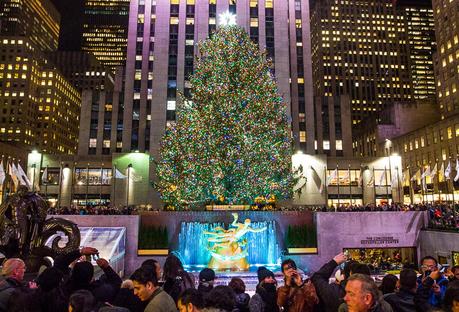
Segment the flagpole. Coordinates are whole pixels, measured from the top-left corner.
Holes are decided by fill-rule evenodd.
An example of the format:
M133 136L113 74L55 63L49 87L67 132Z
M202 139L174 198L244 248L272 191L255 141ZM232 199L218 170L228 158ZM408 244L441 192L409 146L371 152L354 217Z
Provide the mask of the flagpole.
M61 196L62 187L63 167L62 169L63 164L62 160L60 163L59 180L58 197L58 203L57 208L60 209L61 200L62 194Z
M425 184L424 169L422 165L421 170L421 189L422 201L425 202L426 202L426 198L424 197L425 195L424 188Z
M443 177L446 188L446 202L449 202L449 191L448 180L446 178L446 174L444 169L443 171ZM445 164L442 160L443 168L445 168Z
M47 179L46 178L45 189L45 200L48 204L48 194L47 190L48 186L48 177L46 177ZM46 170L48 176L48 166L49 166L47 163Z
M411 204L414 204L414 188L412 188L412 175L409 164L407 167L409 180L409 192L410 200Z
M102 163L101 162L100 175L100 188L99 201L99 205L103 204L102 203L102 193L103 177L103 168L104 164Z
M387 205L389 205L389 187L388 183L387 170L385 165L384 167L384 174L386 186L386 193Z
M88 204L88 200L89 184L89 162L87 165L86 171L87 169L86 176L86 184L85 201L85 205L87 209L89 205Z
M337 175L337 184L338 198L338 202L337 207L338 205L337 209L340 205L340 184L339 173L338 164L336 165Z
M350 169L351 165L349 163L348 168L348 173L349 183L350 199L350 204L352 207L352 191L351 178Z
M116 208L116 166L114 163L114 169L112 173L113 189L113 207Z
M1 185L0 192L1 190L0 203L0 204L3 203L4 199L5 187L6 178L7 174L7 167L1 169L5 170L4 171L5 176L4 179L3 183ZM3 167L4 156L5 155L2 155L1 163Z
M325 192L325 197L327 210L327 212L329 207L328 202L328 191L327 174L327 170L325 165L324 167L324 176Z
M373 185L374 197L374 201L375 205L377 204L376 199L376 185L375 183L376 179L375 174L375 170L374 165L372 169L373 173Z
M397 182L397 187L398 197L399 203L404 204L404 197L402 200L401 195L400 187L401 187L399 171L397 170L399 170L398 166L395 166Z

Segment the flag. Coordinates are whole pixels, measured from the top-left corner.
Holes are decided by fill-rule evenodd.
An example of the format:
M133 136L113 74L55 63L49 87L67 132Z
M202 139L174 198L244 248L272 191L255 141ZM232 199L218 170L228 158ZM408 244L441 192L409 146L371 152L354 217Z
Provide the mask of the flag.
M24 171L20 164L18 163L17 167L17 171L19 176L22 180L23 185L25 185L30 189L32 185L32 184L27 175Z
M344 173L346 174L342 177L342 181L343 179L346 184L346 182L350 183L350 170L348 170Z
M456 173L457 171L455 178L454 177L454 182L457 182L459 179L459 159L457 159L456 162Z
M409 169L406 169L402 174L402 178L403 184L409 183L410 182Z
M322 181L321 182L319 189L320 194L322 194L324 190L324 185Z
M428 167L426 168L421 176L421 179L425 179L426 177L430 177L431 175L431 171L430 166L426 166Z
M417 179L418 181L421 177L421 172L419 168L418 171L412 176L411 181L416 181L417 183Z
M139 182L143 180L142 176L138 175L134 172L130 172L130 179L134 182Z
M16 186L16 189L19 183L19 182L16 171L14 164L10 164L12 163L8 164L8 172L11 177L11 178L13 182L15 188Z
M0 185L3 185L4 181L6 177L6 176L3 166L3 161L1 161L0 164Z
M433 180L437 174L438 171L437 166L437 162L431 172L431 175L430 175L432 179Z
M384 169L384 170L380 177L379 183L380 187L382 185L386 185L385 181L386 173L386 169Z
M48 167L46 167L43 172L42 175L41 179L42 183L43 184L47 184L48 182Z
M441 166L438 175L439 173L439 180L441 176L442 180L446 179L445 178L445 170L443 161Z
M445 177L446 179L450 179L451 171L451 163L449 160L447 168L445 170Z
M358 186L360 187L362 186L363 178L363 172L361 169L360 172L358 180Z
M367 186L369 187L374 185L375 180L374 171L372 173L371 171L371 175L369 181L367 182Z
M327 186L330 185L330 184L332 180L337 178L338 174L338 169L335 169L332 173L327 179Z
M126 179L127 177L126 175L122 174L119 170L115 168L115 179Z
M391 186L393 188L398 187L398 184L397 173L394 174L392 171L391 175L392 173Z

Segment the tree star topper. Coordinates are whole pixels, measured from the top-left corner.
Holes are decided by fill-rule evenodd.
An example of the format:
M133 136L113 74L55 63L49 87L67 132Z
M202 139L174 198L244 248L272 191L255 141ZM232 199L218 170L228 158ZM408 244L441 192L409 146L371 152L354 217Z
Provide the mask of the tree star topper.
M232 26L236 25L236 15L233 14L228 11L225 12L220 14L219 17L219 24L222 26Z

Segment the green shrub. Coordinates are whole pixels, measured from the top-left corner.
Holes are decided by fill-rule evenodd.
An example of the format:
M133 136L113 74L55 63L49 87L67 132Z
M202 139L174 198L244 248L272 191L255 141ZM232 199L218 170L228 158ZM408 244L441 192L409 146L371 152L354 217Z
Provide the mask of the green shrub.
M317 234L316 229L313 225L303 224L305 225L293 226L289 225L285 237L285 246L288 248L303 248L301 247L312 248L317 247Z
M166 249L169 247L168 236L168 231L166 226L162 227L163 226L147 225L142 225L139 227L138 240L138 249Z

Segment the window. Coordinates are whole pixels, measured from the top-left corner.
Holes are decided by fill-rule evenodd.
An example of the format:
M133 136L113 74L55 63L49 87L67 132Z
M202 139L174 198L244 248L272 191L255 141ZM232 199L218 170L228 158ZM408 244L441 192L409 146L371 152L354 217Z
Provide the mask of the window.
M85 168L75 168L75 183L78 185L110 185L111 181L112 173L112 169L94 168L89 169Z
M447 133L448 139L452 139L453 137L453 132L452 127L448 127L447 129Z
M89 148L96 148L97 144L97 139L93 138L92 137L89 141Z

